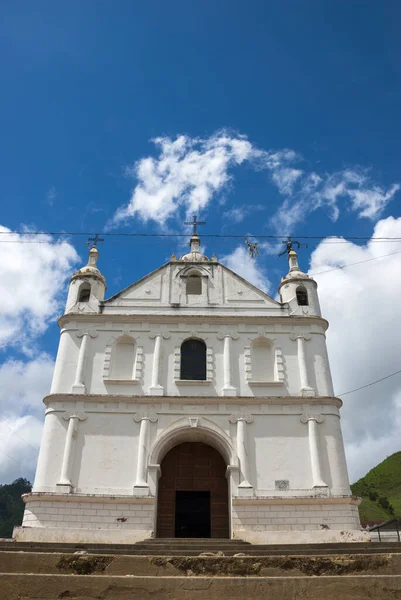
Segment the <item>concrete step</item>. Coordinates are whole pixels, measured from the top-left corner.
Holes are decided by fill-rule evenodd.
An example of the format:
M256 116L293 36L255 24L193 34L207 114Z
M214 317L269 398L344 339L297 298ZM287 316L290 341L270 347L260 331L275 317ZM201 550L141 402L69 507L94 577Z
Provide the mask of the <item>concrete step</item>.
M298 577L163 577L84 575L26 574L0 574L0 586L2 597L7 600L54 600L58 599L91 600L143 600L148 597L157 600L214 600L219 599L241 600L250 596L254 600L298 600L303 597L312 600L337 600L341 598L349 600L360 600L370 598L377 600L389 600L401 597L401 575L352 575L348 576Z
M179 540L175 539L166 541L156 540L149 540L131 545L71 544L65 544L22 542L0 542L0 551L13 552L61 552L72 553L78 550L85 550L91 553L146 556L150 555L173 556L196 556L205 551L217 552L222 551L227 556L242 552L246 554L255 556L266 555L272 556L277 555L304 555L313 554L317 555L341 553L345 555L356 553L363 554L388 553L401 553L401 543L378 543L318 544L272 545L252 545L238 540L225 540L217 544L212 540L208 539L204 540Z
M345 556L340 554L334 555L282 556L205 557L193 556L178 556L174 557L85 554L6 552L1 552L0 557L0 573L29 573L53 575L100 575L106 577L114 576L171 577L193 576L278 577L296 576L301 577L317 576L386 575L396 575L401 573L401 554L386 554L366 555L356 554Z

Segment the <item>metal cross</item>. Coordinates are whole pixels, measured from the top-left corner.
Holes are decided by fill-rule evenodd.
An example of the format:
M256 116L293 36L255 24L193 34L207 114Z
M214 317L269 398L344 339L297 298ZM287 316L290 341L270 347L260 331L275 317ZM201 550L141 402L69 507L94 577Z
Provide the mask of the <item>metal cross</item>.
M308 247L308 243L301 243L297 241L291 239L291 237L288 237L287 240L281 242L286 245L285 249L280 253L277 255L280 257L287 253L288 254L292 249L293 251L293 245L296 245L299 250L302 246Z
M100 242L104 242L104 238L100 238L98 233L97 235L97 232L94 238L88 238L88 242L87 243L88 247L90 246L90 242L94 242L93 246L94 245L95 246Z
M206 222L203 222L197 221L197 215L193 215L193 221L183 223L186 225L192 225L193 227L193 235L197 235L197 226L206 224Z

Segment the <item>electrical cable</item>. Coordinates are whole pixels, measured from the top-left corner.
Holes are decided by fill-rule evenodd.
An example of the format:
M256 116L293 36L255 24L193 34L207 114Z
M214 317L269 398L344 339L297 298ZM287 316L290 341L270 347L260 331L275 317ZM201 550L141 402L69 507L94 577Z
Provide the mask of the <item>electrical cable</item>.
M315 276L331 272L336 270L343 269L353 266L380 259L381 258L392 256L401 253L401 251L397 251L397 252L390 253L388 254L375 257L361 261L356 262L341 266L334 267L325 271L317 272L318 273L311 272L310 275L314 277Z
M337 394L338 398L355 392L372 386L377 384L394 376L401 373L401 370L399 370L395 372L382 378L365 385L346 392L345 393Z
M33 235L62 236L95 236L96 234L92 232L80 232L72 231L68 232L40 231L0 231L0 235L17 235L26 236ZM142 232L138 233L129 232L131 233L117 232L113 233L105 232L100 235L107 237L117 236L128 237L180 237L184 238L191 237L189 233L146 233ZM290 236L286 235L255 235L247 234L248 238L280 240L287 237L309 240L338 240L339 237L345 237L340 235L320 236L294 235ZM401 241L401 237L374 237L352 236L345 236L348 238L335 243L347 243L347 240L372 241ZM226 234L202 233L202 238L215 238L238 239L243 239L245 235L239 234Z

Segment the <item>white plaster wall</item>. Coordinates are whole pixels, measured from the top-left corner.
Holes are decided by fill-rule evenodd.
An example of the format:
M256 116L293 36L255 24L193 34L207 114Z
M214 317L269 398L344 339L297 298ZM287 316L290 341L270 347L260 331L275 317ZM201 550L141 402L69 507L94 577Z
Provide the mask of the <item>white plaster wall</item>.
M71 480L74 491L79 493L133 495L136 476L140 424L133 419L136 413L155 413L158 417L157 423L149 423L149 455L156 442L176 423L182 421L186 428L184 439L190 441L194 435L209 434L210 427L215 426L229 442L231 449L224 458L227 463L237 464L236 451L237 425L228 420L233 413L253 414L253 422L246 425L246 437L251 483L257 496L296 496L313 494L313 490L307 425L300 421L301 412L322 412L324 421L318 425L322 466L324 480L332 489L333 495L350 494L338 415L336 406L292 404L222 404L217 406L210 400L206 403L195 401L151 404L132 401L128 402L121 397L102 402L61 402L53 401L50 406L53 411L46 418L44 433L34 491L60 491L57 486L60 476L68 423L63 417L66 411L72 413L85 411L86 418L78 423L73 445ZM289 480L289 489L283 492L276 489L276 480ZM189 416L197 417L198 421L196 429L190 429Z
M255 418L253 423L249 427L249 434L248 438L249 444L251 465L255 465L252 474L255 487L260 495L274 495L278 494L275 484L275 480L289 480L289 494L297 494L301 490L312 489L313 485L311 470L307 427L300 422L299 415L274 415Z
M318 395L332 395L331 379L322 327L306 327L269 324L264 325L226 322L206 325L200 322L177 323L144 323L134 322L110 323L87 321L78 322L70 321L62 331L51 393L69 393L74 385L80 345L83 337L77 337L77 332L90 331L95 333L94 337L89 337L84 364L84 381L87 393L139 395L150 393L155 340L154 335L161 332L167 339L162 340L162 354L159 380L166 396L221 396L224 383L223 376L223 358L224 340L219 338L222 332L232 332L237 339L233 339L231 345L231 360L232 384L237 390L237 395L258 397L300 395L300 378L296 340L290 338L291 333L304 333L310 338L305 343L305 349L309 382ZM279 348L282 352L284 380L282 384L267 385L255 387L250 384L245 371L245 350L261 332L271 341L273 350ZM212 374L210 382L195 385L183 383L177 384L175 377L175 352L186 338L196 336L204 340L211 352L212 360ZM138 381L116 383L109 374L110 381L104 378L105 355L106 349L111 347L110 340L128 334L135 340L136 348L143 352L143 366Z

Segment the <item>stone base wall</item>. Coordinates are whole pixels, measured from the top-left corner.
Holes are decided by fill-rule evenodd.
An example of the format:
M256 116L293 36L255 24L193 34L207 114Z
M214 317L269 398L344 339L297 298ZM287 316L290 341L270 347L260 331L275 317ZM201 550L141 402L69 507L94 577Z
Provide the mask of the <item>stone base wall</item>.
M240 536L241 532L248 531L259 532L282 531L361 530L357 505L345 504L312 503L308 504L261 504L259 499L253 500L249 499L242 504L234 500L232 508L232 521L233 531Z
M57 541L57 531L63 541L68 541L70 536L73 542L80 536L88 541L88 532L98 533L93 541L98 541L103 536L106 541L114 542L118 539L142 539L153 535L154 525L154 498L106 498L86 497L82 498L60 497L47 497L43 494L36 498L26 499L26 503L22 527L15 530L16 539L48 540ZM67 534L73 529L75 534ZM139 537L134 534L139 533Z

